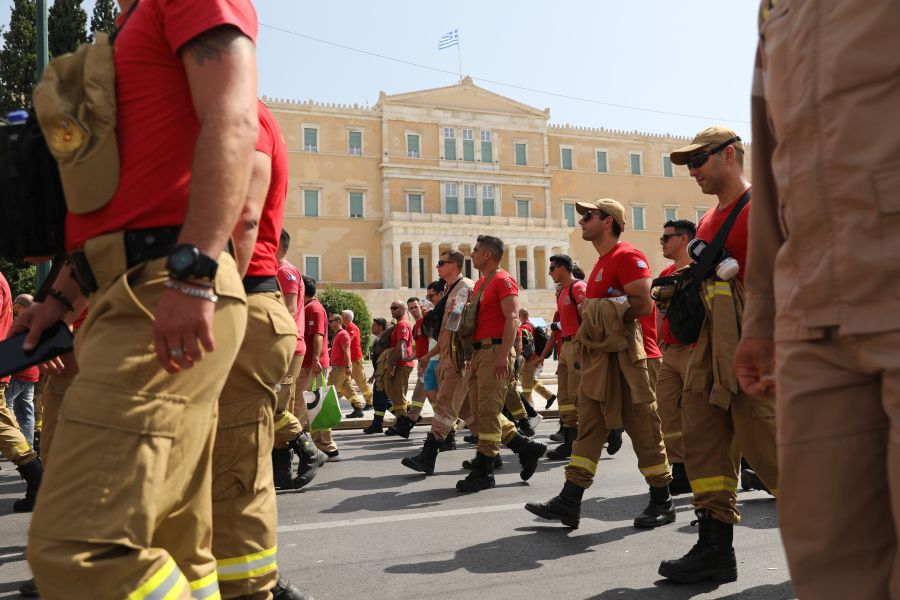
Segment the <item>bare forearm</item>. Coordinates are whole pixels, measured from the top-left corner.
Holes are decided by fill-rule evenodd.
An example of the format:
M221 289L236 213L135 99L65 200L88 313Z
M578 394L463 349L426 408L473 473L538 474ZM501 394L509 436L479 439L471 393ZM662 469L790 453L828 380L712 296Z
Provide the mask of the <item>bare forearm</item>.
M314 360L318 362L321 356L324 340L324 336L318 334L313 337L312 346L312 350L311 354Z

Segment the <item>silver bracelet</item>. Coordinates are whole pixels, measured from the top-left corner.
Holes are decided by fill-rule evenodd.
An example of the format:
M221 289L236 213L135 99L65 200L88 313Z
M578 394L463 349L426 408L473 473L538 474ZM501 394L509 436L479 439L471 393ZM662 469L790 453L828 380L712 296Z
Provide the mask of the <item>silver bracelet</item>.
M203 299L215 303L219 300L217 295L208 289L199 288L186 285L174 280L170 279L164 283L166 288L173 289L183 294L197 298Z

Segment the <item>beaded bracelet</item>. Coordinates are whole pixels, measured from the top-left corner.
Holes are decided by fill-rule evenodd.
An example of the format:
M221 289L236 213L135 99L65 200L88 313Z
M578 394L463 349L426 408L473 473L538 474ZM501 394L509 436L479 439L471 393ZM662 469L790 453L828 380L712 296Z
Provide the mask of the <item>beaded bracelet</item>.
M52 288L50 288L47 294L55 299L59 302L70 312L74 312L74 307L70 300L60 291Z
M169 279L164 284L166 288L172 289L181 293L189 296L206 300L215 303L219 300L217 295L208 289L206 289L185 285L175 280Z

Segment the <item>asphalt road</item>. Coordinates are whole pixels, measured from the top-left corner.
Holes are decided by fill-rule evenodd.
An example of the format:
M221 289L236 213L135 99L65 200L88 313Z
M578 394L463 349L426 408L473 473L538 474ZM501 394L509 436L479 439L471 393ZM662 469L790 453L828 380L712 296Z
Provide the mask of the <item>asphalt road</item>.
M427 430L419 426L409 441L347 430L335 434L343 460L323 466L314 482L302 491L279 493L279 565L284 575L320 600L434 598L475 599L615 599L619 600L711 598L785 600L794 597L778 532L775 501L763 492L742 492L738 495L744 521L734 530L740 577L735 583L684 586L666 583L656 574L660 560L682 556L697 539L688 497L679 497L677 523L649 531L633 529L631 521L647 505L646 489L628 440L617 455L601 459L596 485L585 493L580 529L572 530L536 518L521 507L527 501L543 501L557 494L562 484L564 463L543 461L529 483L519 480L516 456L503 449L505 468L496 472L497 488L469 496L456 492L454 483L465 475L459 463L475 454L471 444L460 443L459 450L440 454L437 474L426 478L399 465L401 457L418 451ZM30 576L23 555L29 516L11 514L11 502L23 494L24 487L8 462L0 472L0 598L13 598L19 583ZM542 423L537 438L543 440L558 427L555 420Z

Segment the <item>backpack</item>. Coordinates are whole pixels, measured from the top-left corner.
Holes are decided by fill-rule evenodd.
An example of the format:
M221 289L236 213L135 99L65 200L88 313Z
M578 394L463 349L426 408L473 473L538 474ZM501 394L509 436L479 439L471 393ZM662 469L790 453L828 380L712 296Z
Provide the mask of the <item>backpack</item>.
M545 327L535 326L534 329L534 341L535 353L539 356L543 355L543 353L549 340L549 335Z
M423 333L438 342L441 327L444 317L449 297L458 284L463 280L460 277L444 294L432 310L424 316L422 326Z
M527 329L522 328L522 356L528 359L532 357L536 351L534 335Z
M376 338L372 344L371 351L371 356L373 365L377 363L379 356L390 347L391 339L393 331L396 325L389 325L382 334Z

